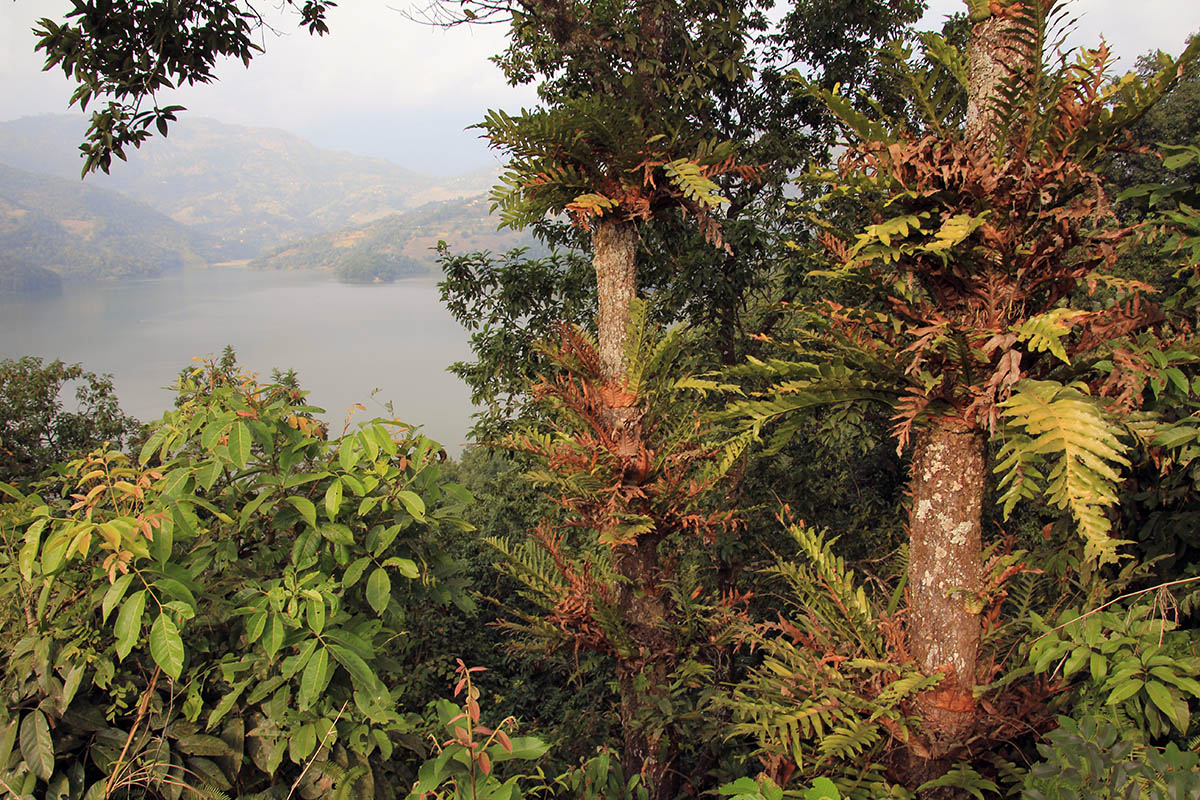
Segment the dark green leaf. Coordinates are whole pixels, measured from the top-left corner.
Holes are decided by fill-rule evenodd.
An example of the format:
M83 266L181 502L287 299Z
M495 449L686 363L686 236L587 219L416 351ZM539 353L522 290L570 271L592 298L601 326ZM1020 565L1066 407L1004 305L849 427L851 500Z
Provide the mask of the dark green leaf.
M319 528L320 532L326 539L335 544L350 546L354 544L354 537L352 532L348 526L340 523L326 523Z
M425 505L422 499L418 495L411 491L407 490L402 490L397 493L397 497L405 507L409 514L419 521L424 521L425 517Z
M228 447L230 457L234 464L243 470L247 465L251 450L252 434L243 422L238 421L231 428L228 435Z
M317 526L316 519L316 512L314 504L308 499L304 497L294 496L288 496L286 501L295 507L305 521L311 526L315 528Z
M32 773L43 780L49 780L54 771L54 757L53 744L47 719L41 711L35 709L27 714L21 722L20 731L20 749L25 762Z
M123 660L132 649L141 631L141 622L146 600L146 594L144 590L140 590L130 597L123 603L114 626L114 631L117 639L115 648L119 660Z
M215 736L196 733L179 737L176 741L176 749L183 754L198 756L228 756L232 754L232 750L228 744L221 739Z
M177 681L181 675L184 653L184 647L178 629L167 613L161 613L152 626L150 634L150 651L155 662L168 676Z
M301 711L308 710L323 691L328 682L329 674L329 657L326 649L322 646L308 661L301 676L300 686L298 694L298 704Z
M370 557L363 556L351 563L346 569L342 578L342 583L343 587L348 588L352 587L360 578L366 567L370 565L371 561Z
M390 601L391 584L385 568L377 567L372 573L367 581L366 596L369 603L377 614L382 614L386 609Z
M135 577L133 573L128 573L119 577L109 588L106 592L101 604L102 616L102 622L106 623L109 616L112 610L123 598L130 584Z
M327 516L330 520L336 519L339 510L342 502L343 494L343 483L339 480L334 480L327 489L324 498L324 505Z
M390 557L383 562L383 566L388 567L396 567L403 576L412 579L418 578L420 574L416 563L410 559L398 557Z
M364 691L373 692L377 689L378 679L374 672L358 654L347 648L336 644L332 644L327 648L330 655L347 670L350 675L355 688Z
M280 615L272 612L269 616L265 635L263 641L263 646L269 656L274 656L282 645L285 634L284 624Z

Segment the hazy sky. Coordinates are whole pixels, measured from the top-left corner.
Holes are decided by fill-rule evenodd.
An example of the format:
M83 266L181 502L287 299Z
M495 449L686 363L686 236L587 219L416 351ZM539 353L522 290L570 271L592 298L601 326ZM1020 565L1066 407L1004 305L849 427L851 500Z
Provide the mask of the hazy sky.
M444 174L469 170L495 161L475 131L464 131L491 107L516 110L535 101L532 88L510 88L487 58L503 49L505 31L502 26L462 27L447 31L426 27L403 16L408 0L395 0L392 6L378 0L346 0L330 12L331 34L322 40L293 29L283 16L278 25L287 35L265 34L266 53L253 60L249 69L232 62L219 69L220 83L183 90L177 100L193 113L233 123L284 128L324 146L387 158L412 169ZM0 120L64 110L72 88L59 72L41 73L42 59L34 54L30 29L41 16L60 17L69 7L67 0L0 0ZM1177 54L1189 32L1200 30L1200 0L1075 0L1072 11L1081 18L1076 43L1094 43L1102 33L1122 58L1121 68L1131 68L1135 56L1157 47ZM963 7L961 0L931 0L926 21L935 28L942 17Z

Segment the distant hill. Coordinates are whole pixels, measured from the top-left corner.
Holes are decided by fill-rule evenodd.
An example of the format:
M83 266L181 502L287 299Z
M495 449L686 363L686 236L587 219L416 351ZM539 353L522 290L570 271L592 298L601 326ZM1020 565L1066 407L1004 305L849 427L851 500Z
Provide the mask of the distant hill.
M285 241L364 224L429 203L476 195L495 182L496 169L479 170L444 181L411 171L385 160L322 149L298 137L279 130L235 126L193 116L173 129L166 139L155 137L126 161L114 164L111 175L89 175L86 186L119 191L212 238L211 260L250 259ZM81 115L44 115L0 123L0 152L5 160L30 170L78 182L81 163L77 148L87 124Z
M0 164L0 255L13 288L27 281L46 282L37 269L49 270L68 279L124 277L148 277L192 263L202 263L211 243L205 237L144 205L115 192L74 181L36 174Z
M414 210L393 214L365 225L309 237L278 247L252 262L251 267L274 269L333 269L346 280L395 277L429 271L434 268L434 249L440 240L446 241L455 252L482 250L502 251L522 246L533 247L536 241L527 233L497 230L498 217L488 215L489 202L481 195L470 199L431 203ZM371 273L372 266L380 272Z
M60 293L62 288L61 278L52 271L21 262L5 254L0 253L0 295L7 293L29 294L34 293Z

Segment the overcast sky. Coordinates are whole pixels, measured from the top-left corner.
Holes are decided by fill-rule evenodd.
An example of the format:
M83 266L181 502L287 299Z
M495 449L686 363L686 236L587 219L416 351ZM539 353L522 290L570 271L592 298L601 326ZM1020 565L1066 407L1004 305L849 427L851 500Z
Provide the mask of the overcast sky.
M492 107L514 111L535 101L532 88L510 88L487 58L504 48L503 26L466 26L447 31L429 28L406 18L398 9L409 8L406 0L396 0L391 7L378 0L346 0L330 12L331 34L322 41L281 23L285 36L265 35L266 52L244 69L239 62L223 65L217 84L187 89L176 99L193 113L232 123L283 128L325 146L389 159L409 168L445 175L465 171L496 161L475 131L464 131ZM31 29L38 17L60 18L69 7L67 0L0 0L0 120L64 110L72 88L60 73L41 73L42 59L33 53ZM1178 54L1187 34L1200 29L1200 0L1075 0L1072 11L1081 18L1075 43L1094 43L1102 33L1121 57L1120 68L1130 69L1136 56L1157 47ZM931 0L927 26L936 28L943 17L964 7L961 0Z

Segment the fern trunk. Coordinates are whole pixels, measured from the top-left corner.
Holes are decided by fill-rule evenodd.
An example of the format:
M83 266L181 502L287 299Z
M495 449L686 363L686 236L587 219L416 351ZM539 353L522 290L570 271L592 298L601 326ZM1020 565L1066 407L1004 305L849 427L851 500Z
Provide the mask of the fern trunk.
M973 696L981 629L975 602L981 587L982 555L981 518L986 479L986 439L983 431L966 428L943 416L916 438L910 477L908 604L908 640L911 654L926 674L942 673L945 677L935 689L918 697L917 705L926 739L911 749L913 779L934 777L942 771L949 757L966 744L979 718ZM1009 18L991 13L994 3L968 2L972 26L967 56L968 90L964 137L982 159L990 156L1003 120L998 118L998 103L1007 80L1021 65L1013 63L1022 51Z
M967 55L968 87L967 100L968 104L964 127L965 140L985 149L993 142L1005 121L998 118L997 104L1002 86L1013 68L1013 61L1022 51L1017 42L1012 39L1012 23L1004 17L985 12L973 15L972 26Z
M926 674L942 673L946 676L936 688L918 698L929 758L938 761L964 744L977 720L978 710L973 697L981 623L972 603L981 588L981 520L985 481L985 439L981 432L963 428L945 419L940 419L916 438L910 475L911 505L909 512L908 639L911 653Z

